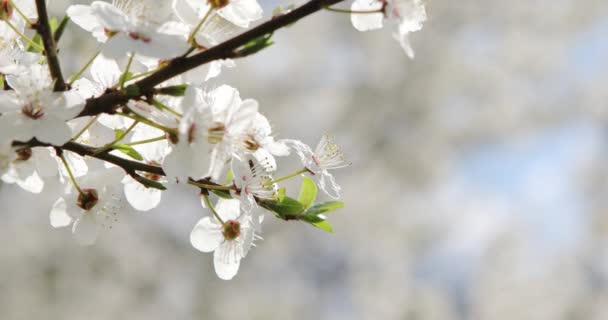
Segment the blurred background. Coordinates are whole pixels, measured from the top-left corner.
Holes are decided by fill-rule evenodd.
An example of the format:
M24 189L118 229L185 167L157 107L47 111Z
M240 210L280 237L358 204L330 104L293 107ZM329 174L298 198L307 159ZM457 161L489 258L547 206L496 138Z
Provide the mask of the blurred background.
M601 0L545 0L531 1L427 0L428 19L422 31L411 36L417 58L409 60L391 36L393 25L378 32L360 33L351 26L348 14L321 12L275 34L276 45L238 63L209 86L226 83L239 88L242 97L258 99L263 113L271 120L278 137L299 139L314 146L323 133L333 133L354 165L336 172L347 207L328 216L336 232L329 234L304 224L280 221L268 216L259 243L242 262L239 274L230 282L219 280L213 270L212 255L198 252L189 243L190 228L205 214L192 188L168 191L172 200L145 214L126 210L112 230L104 233L96 246L86 249L74 244L68 229L55 230L49 226L48 211L60 190L34 196L12 185L0 185L0 319L382 319L433 320L448 319L501 320L608 319L608 164L608 91L605 87L608 79L608 2ZM67 30L79 37L62 39L62 63L72 73L94 52L95 43L73 24ZM282 174L298 167L295 157L283 160ZM261 0L268 17L274 6L288 2ZM58 16L64 13L68 2L56 0L53 6ZM296 194L299 182L292 182L290 190Z

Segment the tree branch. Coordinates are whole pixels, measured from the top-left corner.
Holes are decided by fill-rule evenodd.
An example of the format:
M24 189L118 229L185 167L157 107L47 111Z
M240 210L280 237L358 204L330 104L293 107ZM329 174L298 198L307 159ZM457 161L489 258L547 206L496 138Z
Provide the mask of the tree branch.
M136 82L134 85L138 87L138 91L144 95L152 92L155 86L178 75L215 60L234 58L234 51L252 40L277 30L293 23L328 6L344 1L345 0L310 0L309 2L283 15L277 16L262 24L209 49L189 57L179 57L170 61L167 66L152 74ZM88 100L83 110L77 117L96 115L102 113L112 113L116 105L127 103L130 98L126 93L118 91L114 91L105 94L97 98L92 98Z
M44 53L47 59L51 76L55 82L54 85L54 91L64 91L68 88L63 77L58 57L55 39L50 26L46 5L46 0L36 0L36 5L38 16L38 22L33 25L40 35L44 46Z
M55 146L47 143L41 142L36 139L33 139L28 142L13 142L13 146L18 147L53 147L73 152L78 154L83 157L87 156L108 162L118 166L125 170L129 174L136 171L140 171L164 176L165 174L161 167L130 160L115 156L109 153L111 150L95 154L96 148L91 147L75 142L69 142L61 146Z

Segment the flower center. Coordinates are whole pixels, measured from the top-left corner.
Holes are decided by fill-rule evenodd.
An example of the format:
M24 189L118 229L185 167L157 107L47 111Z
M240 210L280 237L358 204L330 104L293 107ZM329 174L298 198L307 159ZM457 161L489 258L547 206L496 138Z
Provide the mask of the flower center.
M223 140L224 134L225 136L226 127L223 123L219 122L215 122L212 127L211 126L208 130L208 140L210 144L214 144L219 143Z
M228 5L231 2L228 0L207 0L210 5L215 8L218 9L222 8Z
M234 240L240 236L240 222L239 222L235 220L230 220L226 222L225 222L223 226L223 235L226 240Z
M36 120L37 119L41 118L44 114L44 107L40 105L31 103L22 107L22 113L29 118Z
M27 161L32 156L32 152L31 148L21 148L23 149L16 150L17 158L16 160L19 161Z
M188 129L187 135L188 137L188 143L191 144L195 142L197 133L198 132L198 128L196 124L197 123L192 123Z
M80 193L77 199L77 206L87 211L91 209L97 204L99 199L97 191L94 189L82 189L82 193Z
M151 40L151 38L144 35L140 33L136 32L129 32L128 35L134 40L140 40L145 43L149 43Z
M7 20L11 17L13 12L13 8L10 4L10 1L8 0L2 0L0 3L0 20Z
M260 145L257 141L253 135L250 134L249 133L243 141L245 149L249 150L253 152L257 151L260 147Z

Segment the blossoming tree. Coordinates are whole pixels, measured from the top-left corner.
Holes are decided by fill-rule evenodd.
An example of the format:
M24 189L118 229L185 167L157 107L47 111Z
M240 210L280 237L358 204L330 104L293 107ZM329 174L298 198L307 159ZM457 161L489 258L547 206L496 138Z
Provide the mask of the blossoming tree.
M70 227L75 240L82 245L94 245L100 230L111 227L120 211L127 203L137 210L149 211L161 202L163 191L177 184L188 184L200 191L201 204L208 214L194 226L190 238L193 247L203 252L214 252L215 273L222 279L232 279L238 271L240 263L259 236L265 211L282 220L297 220L331 232L325 213L342 207L340 188L330 171L349 165L339 147L329 135L323 135L315 150L298 140L275 137L256 100L241 97L238 90L228 85L211 88L205 82L219 75L222 69L235 67L238 60L257 53L272 44L271 38L274 32L318 11L325 10L348 13L355 28L364 31L381 28L385 20L398 26L395 36L409 57L414 55L407 37L410 32L419 30L426 16L421 0L355 0L350 10L337 7L342 0L311 0L298 7L276 10L269 21L251 26L263 17L261 6L254 0L134 0L94 1L89 5L71 5L62 20L48 17L46 0L2 0L0 10L0 71L4 85L0 95L0 173L4 182L13 183L32 193L43 192L47 181L55 179L65 186L63 194L50 209L50 223L54 228ZM68 35L70 21L88 32L99 44L99 49L77 73L66 78L58 61L58 43ZM303 166L282 177L275 177L279 158L289 156L294 150ZM302 186L296 198L288 196L280 182L302 176ZM316 203L318 188L335 200Z

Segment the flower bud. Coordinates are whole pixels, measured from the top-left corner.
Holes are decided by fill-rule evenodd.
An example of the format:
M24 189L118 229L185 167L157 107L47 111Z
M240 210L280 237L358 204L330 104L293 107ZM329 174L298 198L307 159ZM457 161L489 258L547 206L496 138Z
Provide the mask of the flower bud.
M12 16L13 10L13 6L11 5L9 0L0 0L0 20L4 21L8 20Z
M228 5L230 1L231 0L208 0L208 3L213 7L217 9L220 9Z

